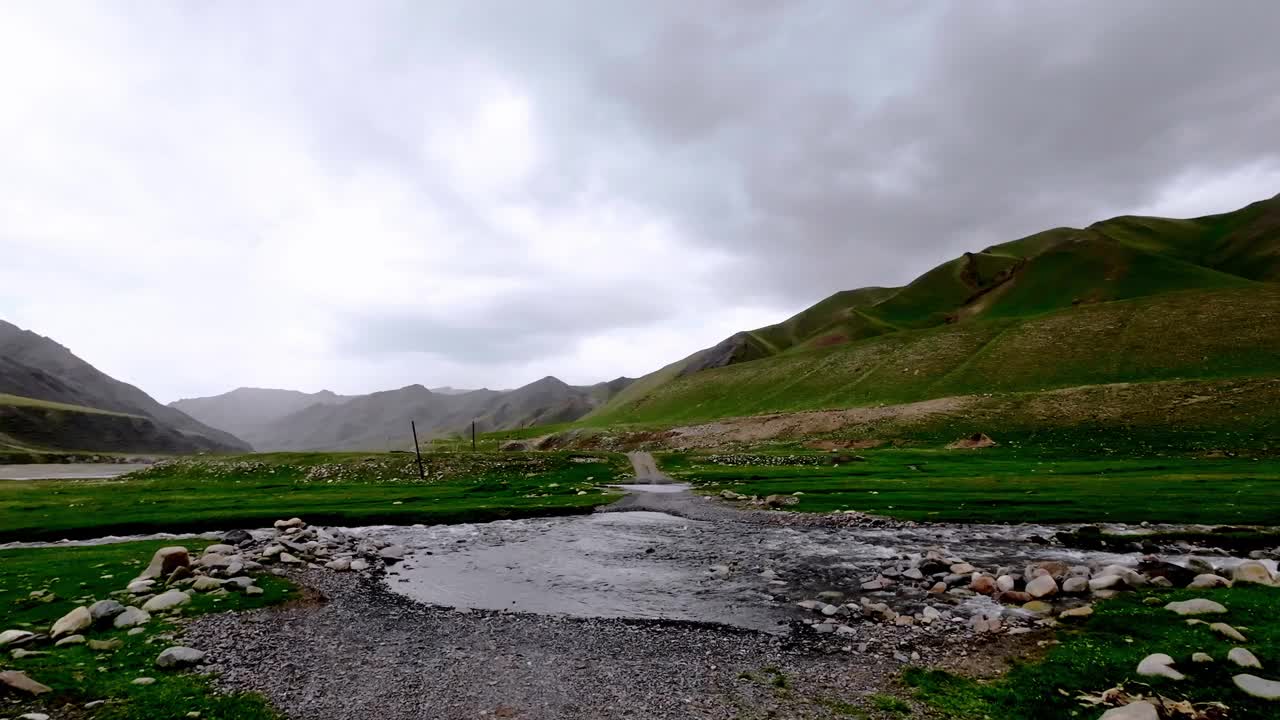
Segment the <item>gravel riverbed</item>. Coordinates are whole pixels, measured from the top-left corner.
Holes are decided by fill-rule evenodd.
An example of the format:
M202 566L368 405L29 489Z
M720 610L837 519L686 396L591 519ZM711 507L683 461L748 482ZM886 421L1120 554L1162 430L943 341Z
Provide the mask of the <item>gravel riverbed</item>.
M707 624L453 610L425 605L386 590L376 578L309 570L294 574L309 596L289 606L246 613L208 616L194 620L186 629L186 642L207 651L219 684L229 691L260 691L291 718L325 720L376 718L391 720L502 717L550 720L554 718L840 718L833 704L859 705L867 694L890 688L904 660L928 664L957 656L956 638L935 638L897 627L865 624L851 636L776 635Z

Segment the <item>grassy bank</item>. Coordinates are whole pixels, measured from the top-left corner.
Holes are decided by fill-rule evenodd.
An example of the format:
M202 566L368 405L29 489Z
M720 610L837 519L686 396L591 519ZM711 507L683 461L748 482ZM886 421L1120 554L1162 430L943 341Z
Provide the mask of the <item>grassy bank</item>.
M666 454L659 457L660 466L672 476L694 483L700 492L715 493L728 489L745 495L803 494L794 511L820 512L855 510L911 520L996 523L1143 522L1280 525L1280 459L1175 457L1078 459L1020 451L1015 448L990 448L981 450L881 449L839 452L786 452Z
M1170 699L1187 699L1195 703L1220 702L1230 707L1229 717L1241 720L1276 718L1276 703L1252 698L1235 687L1231 676L1244 671L1272 678L1280 659L1280 589L1242 585L1232 589L1181 591L1158 594L1159 605L1146 605L1141 601L1149 594L1129 593L1097 605L1095 615L1080 629L1060 630L1057 645L1053 645L1041 660L1019 665L995 681L981 682L936 671L910 670L903 677L919 698L943 717L964 720L996 717L1059 720L1098 717L1104 708L1090 708L1077 698L1084 693L1095 695L1121 684L1131 693L1150 695L1153 690ZM1184 618L1162 608L1165 602L1205 596L1224 604L1230 612L1213 620L1223 620L1247 635L1247 643L1232 642L1209 630L1207 625L1187 625ZM1136 667L1143 658L1152 653L1166 653L1174 658L1176 668L1189 677L1181 681L1136 676ZM1242 670L1225 660L1229 649L1244 645L1259 658L1264 670ZM1193 664L1191 654L1204 651L1214 658L1213 663Z
M86 633L93 640L119 640L120 648L98 652L85 645L36 647L48 655L5 659L5 670L20 670L54 690L37 699L4 706L0 714L15 716L38 709L57 717L93 716L96 720L148 719L153 720L179 720L196 711L203 720L273 720L279 717L260 697L247 695L216 695L204 677L156 668L155 659L162 650L175 643L166 638L175 632L174 621L155 615L141 635L129 636L125 630L103 629ZM122 588L145 567L153 552L165 542L135 542L94 547L33 549L0 551L0 629L24 629L46 633L53 622L79 605L108 597L109 593ZM255 581L266 592L253 598L237 592L221 598L192 593L192 602L183 608L184 617L229 610L240 610L280 603L292 597L294 590L286 581L267 575ZM91 713L79 710L85 703L108 700ZM50 603L29 595L40 590L56 596ZM151 677L156 681L148 686L132 684L137 677Z
M110 534L195 531L264 526L281 517L299 516L318 524L359 525L476 521L585 512L609 499L596 485L611 483L616 474L628 468L625 457L609 453L436 453L423 456L427 481L420 481L413 455L354 453L286 453L175 460L117 479L85 481L28 481L0 483L0 541L95 537Z

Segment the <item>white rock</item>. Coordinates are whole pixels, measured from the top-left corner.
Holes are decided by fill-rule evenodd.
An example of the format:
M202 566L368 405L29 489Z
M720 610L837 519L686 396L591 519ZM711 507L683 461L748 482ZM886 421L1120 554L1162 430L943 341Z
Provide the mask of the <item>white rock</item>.
M50 720L50 716L46 714L37 712L31 712L33 713L28 713L18 716L18 720Z
M1112 589L1124 583L1123 577L1116 575L1098 575L1088 581L1088 585L1091 590L1096 591L1107 590Z
M149 613L167 610L187 604L191 601L191 597L187 593L177 590L171 590L165 592L150 599L142 606L142 610Z
M1183 601L1171 602L1165 605L1165 609L1181 615L1222 614L1229 612L1224 606L1217 602L1202 598L1196 598Z
M236 548L227 544L215 544L207 547L203 552L204 555L218 554L223 555L234 555L236 552Z
M1065 578L1062 584L1062 592L1069 594L1078 594L1083 593L1089 590L1089 584L1087 578L1076 576Z
M113 625L117 628L133 628L147 623L151 618L149 613L136 607L127 607L124 612L114 618Z
M202 661L205 656L204 652L196 649L180 646L176 646L165 649L157 658L155 664L159 667L166 668L183 667L197 664Z
M356 559L351 561L350 570L354 572L363 572L369 568L369 563L363 559Z
M303 562L301 559L287 552L281 552L278 557L280 562L288 564L302 564Z
M1001 592L1008 592L1013 590L1016 586L1016 580L1012 575L1000 575L996 580L997 589Z
M1227 659L1242 668L1254 668L1261 669L1262 666L1259 660L1247 649L1240 647L1236 647L1228 652Z
M1261 562L1254 560L1248 560L1237 565L1232 572L1232 579L1236 582L1252 583L1273 586L1277 584L1269 569Z
M352 562L349 558L339 558L330 561L325 564L326 568L339 572L345 572L350 570Z
M1197 652L1192 655L1192 661L1196 663L1213 663L1213 657L1203 652Z
M128 584L127 591L133 594L138 595L150 593L154 587L154 581L150 580L137 580Z
M1144 701L1137 701L1124 706L1107 710L1098 720L1159 720L1159 716L1154 706Z
M1233 677L1234 684L1241 690L1251 696L1267 700L1280 700L1280 681L1268 680L1249 674L1241 674Z
M203 576L196 579L192 585L192 589L197 592L206 592L223 587L223 582L218 579L206 576Z
M93 625L93 618L87 607L81 606L76 608L53 624L50 633L51 637L55 640L63 636L77 634Z
M1137 674L1147 677L1163 677L1175 680L1182 680L1186 676L1171 667L1175 661L1168 654L1158 653L1146 657L1139 664L1137 668Z
M306 523L297 517L286 520L278 520L274 522L274 527L281 530L298 528L299 529L306 528Z
M1209 628L1213 631L1230 639L1239 642L1247 642L1246 637L1233 627L1225 623L1210 623Z
M1026 584L1026 592L1035 598L1041 598L1050 597L1057 594L1059 588L1057 583L1052 576L1048 574L1044 574L1036 577Z
M155 579L167 576L179 567L187 566L191 563L188 551L185 547L173 546L159 549L153 555L151 562L138 579Z
M1193 580L1187 587L1193 589L1208 589L1220 587L1230 587L1232 583L1226 578L1213 574L1201 574L1196 576Z
M0 632L0 648L25 642L30 640L35 637L35 633L29 631L13 629Z
M143 686L155 684L155 679L151 677L142 676L144 677L138 677L131 681L132 684Z

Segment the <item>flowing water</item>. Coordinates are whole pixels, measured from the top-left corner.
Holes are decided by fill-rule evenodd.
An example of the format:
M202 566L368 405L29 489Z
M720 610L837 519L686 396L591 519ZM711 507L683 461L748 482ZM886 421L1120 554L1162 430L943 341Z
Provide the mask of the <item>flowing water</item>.
M145 468L148 464L136 463L50 463L46 464L22 464L0 465L0 480L78 479L93 479L110 478Z
M432 605L604 617L660 618L721 623L759 630L779 631L800 615L794 603L832 589L847 593L849 601L861 594L860 583L911 555L939 549L991 572L1002 565L1020 570L1031 561L1061 560L1073 565L1136 564L1141 555L1085 551L1032 543L1029 536L1051 537L1056 528L1045 526L938 525L889 529L780 526L750 520L688 519L661 512L638 510L569 517L444 526L378 529L374 534L411 550L404 563L392 567L387 580L392 590ZM900 603L925 600L922 589L902 587L874 597ZM967 613L994 608L988 598L953 599L934 596L928 599L956 603ZM664 502L706 502L686 494L663 496ZM1231 564L1231 558L1206 558L1219 564Z

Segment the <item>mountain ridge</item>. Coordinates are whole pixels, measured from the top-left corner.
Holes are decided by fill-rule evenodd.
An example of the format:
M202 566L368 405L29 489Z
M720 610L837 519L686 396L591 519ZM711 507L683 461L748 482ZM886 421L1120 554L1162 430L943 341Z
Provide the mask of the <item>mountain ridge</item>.
M108 376L53 339L0 320L0 394L93 410L103 410L135 417L142 422L107 423L102 418L75 418L77 412L66 407L37 409L40 405L7 403L0 432L14 440L54 449L103 451L112 449L112 442L100 443L93 433L100 431L116 438L116 444L128 451L244 451L249 446L231 434L206 425L178 410L159 403L137 387ZM80 429L61 438L58 428L65 423ZM67 445L70 441L95 447Z
M775 325L742 331L642 377L584 420L590 424L670 421L785 410L845 407L842 403L883 402L939 396L923 390L933 377L922 377L912 383L885 375L883 367L926 365L931 373L953 374L961 363L973 363L978 353L995 354L1014 366L1024 361L1006 352L996 332L966 354L942 346L968 347L966 338L987 325L1023 331L1048 324L1036 320L1054 317L1052 336L1058 346L1092 340L1094 322L1141 323L1154 344L1181 330L1163 325L1141 308L1159 306L1185 313L1199 334L1187 338L1188 347L1201 347L1206 363L1230 367L1256 333L1262 372L1280 373L1280 358L1271 358L1265 317L1251 318L1251 303L1270 310L1273 292L1280 284L1280 199L1279 195L1233 211L1183 220L1129 215L1096 222L1084 228L1058 227L967 253L937 266L898 288L869 287L838 292ZM1055 343L1026 347L1053 378ZM1078 360L1085 367L1104 367L1117 361L1105 345ZM792 393L776 393L747 379L752 374L795 389ZM1161 373L1161 362L1135 347L1132 361ZM1200 308L1187 307L1171 298L1182 292L1199 293ZM913 334L925 332L939 339L927 351ZM781 372L785 366L795 373L817 375L801 379ZM1112 373L1127 378L1141 375L1140 370ZM1105 383L1107 373L1081 374ZM868 378L878 378L879 391L866 387ZM963 384L967 391L981 392L981 385ZM1103 307L1102 313L1084 313L1090 307ZM983 365L999 373L999 364ZM898 394L907 385L917 389Z
M410 421L416 423L420 440L465 433L474 421L478 431L485 432L576 420L598 407L631 382L627 377L587 386L572 386L550 375L513 390L461 390L449 387L434 389L418 384L356 396L335 396L336 402L300 402L318 395L278 390L268 399L285 400L264 423L260 407L256 421L245 412L242 388L217 396L179 400L173 404L205 422L235 433L261 451L399 449L411 445Z

